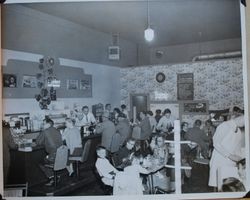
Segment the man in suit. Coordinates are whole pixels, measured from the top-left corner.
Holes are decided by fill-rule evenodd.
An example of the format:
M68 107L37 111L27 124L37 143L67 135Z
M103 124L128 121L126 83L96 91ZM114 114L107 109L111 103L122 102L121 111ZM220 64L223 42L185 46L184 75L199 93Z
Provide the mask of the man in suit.
M54 123L51 119L47 118L43 120L44 124L44 129L37 138L36 141L37 145L41 145L45 147L45 152L46 150L47 155L45 158L45 162L48 163L54 163L57 148L61 146L63 144L61 135L59 130L57 130L54 126L53 128Z
M104 112L102 116L102 118L103 122L97 125L96 128L96 133L98 133L102 134L101 145L102 146L104 146L109 152L111 149L111 145L113 136L116 132L115 126L113 122L109 120L109 114L108 112Z

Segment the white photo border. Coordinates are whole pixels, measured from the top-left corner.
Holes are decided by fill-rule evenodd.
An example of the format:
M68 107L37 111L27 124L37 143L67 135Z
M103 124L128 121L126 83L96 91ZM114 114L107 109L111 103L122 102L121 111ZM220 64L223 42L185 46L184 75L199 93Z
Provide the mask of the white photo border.
M245 122L245 132L249 133L249 116L250 112L249 108L250 104L249 100L250 98L250 92L249 94L250 84L249 78L250 74L250 59L250 30L249 26L250 22L250 4L245 7L241 4L240 8L241 18L242 47L243 73L244 98ZM232 198L241 197L246 193L244 192L236 192L232 193L213 193L191 194L183 194L179 196L175 195L167 195L167 197L176 199L183 198L188 199L193 198L191 199L210 198L222 198L228 197ZM98 1L102 1L100 0L69 0L65 1L59 0L6 0L5 4L18 3L23 3L46 2L75 2ZM113 196L93 197L87 196L85 197L70 197L76 199L116 199L118 198ZM247 172L246 176L247 178L247 190L249 190L250 182L249 178L250 178L249 162L250 154L249 154L246 160ZM0 193L3 194L3 184L2 186L3 180L3 163L1 158L0 165L0 181L1 179L0 188ZM152 196L148 195L143 196L131 196L128 198L135 199L152 199ZM155 195L153 199L166 199L166 195ZM51 197L32 197L31 199L51 199ZM2 90L2 84L1 86L1 106L1 110L3 110ZM250 152L249 146L249 142L246 142L246 152ZM2 143L0 141L0 151L1 155L3 154ZM126 199L129 197L123 196L119 196L119 199ZM249 141L249 134L245 135L246 141ZM108 0L110 1L123 1L121 0ZM2 125L0 129L1 131L1 137L2 135ZM8 199L18 199L16 198L5 198ZM106 2L107 0L101 0ZM66 196L65 199L69 199ZM246 26L248 22L248 27ZM53 198L58 198L57 196ZM65 197L60 197L61 199ZM140 1L146 1L142 0ZM2 114L1 117L2 120Z

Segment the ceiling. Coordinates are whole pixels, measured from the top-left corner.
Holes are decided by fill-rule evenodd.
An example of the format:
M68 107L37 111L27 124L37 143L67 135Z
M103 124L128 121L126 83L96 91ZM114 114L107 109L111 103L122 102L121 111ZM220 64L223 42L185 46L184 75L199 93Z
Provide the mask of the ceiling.
M240 15L239 0L153 0L149 0L149 13L151 27L155 30L156 38L148 45L153 46L166 46L200 42L218 40L241 37L240 24ZM118 33L120 37L131 41L135 43L145 44L144 35L144 30L147 26L147 1L121 1L87 2L41 3L25 4L23 5L48 14L56 16L96 30L110 34L114 33Z

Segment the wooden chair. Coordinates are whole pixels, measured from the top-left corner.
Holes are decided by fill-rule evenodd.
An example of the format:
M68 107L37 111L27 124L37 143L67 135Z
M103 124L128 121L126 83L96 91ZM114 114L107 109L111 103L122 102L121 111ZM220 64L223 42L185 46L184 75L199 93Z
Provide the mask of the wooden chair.
M59 147L56 152L56 155L54 164L46 164L45 167L47 167L53 170L54 174L54 185L56 188L57 184L58 178L57 176L59 171L60 171L66 168L68 156L68 150L67 146L63 145Z
M69 158L70 161L74 161L74 163L76 167L76 175L79 179L80 175L80 172L79 167L80 163L83 163L87 161L88 159L90 149L91 145L91 140L89 140L91 139L87 140L85 144L83 149L80 148L76 148L73 153L73 155L70 155ZM80 154L79 155L79 150L81 149L82 153Z

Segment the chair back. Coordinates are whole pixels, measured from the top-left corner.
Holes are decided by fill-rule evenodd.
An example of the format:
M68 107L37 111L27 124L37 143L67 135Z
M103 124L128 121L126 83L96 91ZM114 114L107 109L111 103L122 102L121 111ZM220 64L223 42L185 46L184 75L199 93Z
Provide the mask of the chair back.
M115 133L112 137L110 148L110 152L113 153L118 151L121 145L121 141L122 139L120 134L119 133Z
M56 154L54 166L54 171L62 170L62 169L66 168L66 166L68 158L68 150L67 146L63 145L61 146L57 149Z
M83 162L87 161L88 158L91 145L91 140L89 140L91 139L87 140L84 146L83 152L82 153L81 162Z

